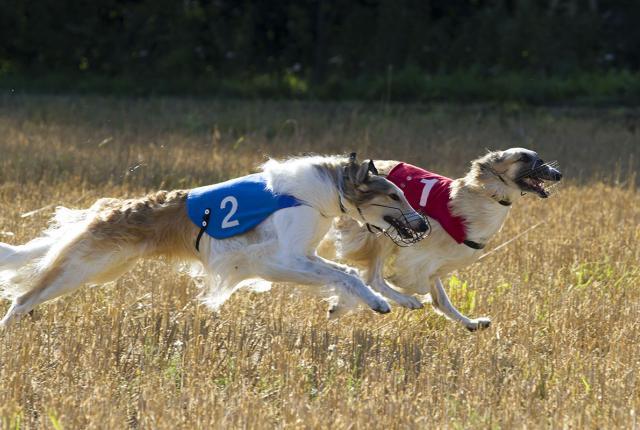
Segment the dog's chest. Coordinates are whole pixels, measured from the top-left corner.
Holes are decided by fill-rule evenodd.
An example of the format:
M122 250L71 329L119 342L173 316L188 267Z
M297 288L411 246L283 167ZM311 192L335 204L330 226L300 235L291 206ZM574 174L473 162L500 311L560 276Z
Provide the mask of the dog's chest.
M242 234L256 227L277 210L302 204L297 199L288 195L278 195L267 189L264 177L260 174L253 174L221 183L192 189L189 193L187 200L187 210L190 220L212 237L219 239L224 239Z

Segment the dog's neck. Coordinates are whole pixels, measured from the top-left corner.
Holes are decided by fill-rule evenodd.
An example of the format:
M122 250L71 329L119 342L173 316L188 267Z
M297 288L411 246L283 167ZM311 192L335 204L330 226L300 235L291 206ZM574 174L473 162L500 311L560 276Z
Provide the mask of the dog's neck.
M509 212L510 206L520 198L520 193L514 190L497 177L479 176L487 174L478 170L473 169L465 177L457 179L451 184L451 196L450 207L453 214L462 217L465 221L468 239L483 244L489 241L501 228Z
M276 193L290 195L316 209L323 215L327 217L335 217L341 215L346 211L353 216L347 201L342 196L340 186L342 182L343 168L347 160L341 157L328 157L317 156L295 158L283 161L270 160L262 167L267 178L267 186Z

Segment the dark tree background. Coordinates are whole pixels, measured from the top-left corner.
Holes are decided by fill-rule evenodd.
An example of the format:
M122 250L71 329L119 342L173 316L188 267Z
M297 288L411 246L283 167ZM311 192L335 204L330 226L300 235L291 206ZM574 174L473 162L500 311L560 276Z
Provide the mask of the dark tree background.
M103 0L0 0L0 77L64 77L70 82L79 77L159 83L170 86L172 82L258 82L262 79L287 79L286 84L301 89L325 88L360 79L385 80L391 76L403 76L411 82L411 76L442 75L461 72L490 77L512 72L544 77L567 77L575 74L623 71L636 74L640 67L640 0L387 0L187 0Z

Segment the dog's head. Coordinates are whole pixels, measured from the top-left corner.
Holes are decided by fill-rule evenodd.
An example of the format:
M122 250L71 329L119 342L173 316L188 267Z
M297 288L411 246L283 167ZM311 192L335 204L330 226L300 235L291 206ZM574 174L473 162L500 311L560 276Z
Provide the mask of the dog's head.
M350 157L347 164L344 168L342 190L346 203L355 208L361 221L369 224L386 233L399 245L408 245L419 241L429 233L430 227L426 219L412 208L401 189L385 178L379 175L372 159L358 164L354 153Z
M477 171L478 180L495 188L507 188L511 191L517 191L521 193L534 193L542 198L547 198L549 193L545 186L545 182L557 182L561 180L563 174L558 170L556 162L546 162L534 151L522 148L511 148L503 151L493 151L474 161L472 169Z

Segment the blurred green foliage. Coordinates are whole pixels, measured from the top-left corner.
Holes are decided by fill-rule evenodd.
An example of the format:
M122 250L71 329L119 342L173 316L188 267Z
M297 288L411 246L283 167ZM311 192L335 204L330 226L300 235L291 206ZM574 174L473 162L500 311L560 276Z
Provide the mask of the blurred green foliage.
M454 100L518 100L540 103L572 100L634 103L640 100L640 2L627 0L283 0L264 1L250 0L126 0L79 1L65 0L4 0L0 13L0 86L39 91L101 92L130 94L181 93L249 97L304 97L395 101Z

